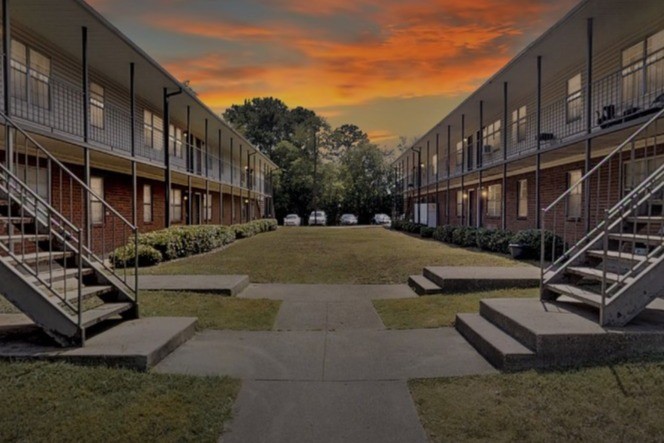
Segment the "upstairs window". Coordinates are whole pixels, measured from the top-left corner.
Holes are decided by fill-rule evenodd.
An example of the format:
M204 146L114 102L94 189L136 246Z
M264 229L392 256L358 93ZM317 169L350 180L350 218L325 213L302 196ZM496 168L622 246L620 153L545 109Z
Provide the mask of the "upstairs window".
M463 153L464 143L465 142L461 141L457 143L456 148L456 163L457 171L461 169L463 165Z
M161 152L163 149L163 119L154 114L148 110L144 110L144 146Z
M47 56L36 50L28 47L24 44L12 39L11 55L12 81L12 96L17 99L27 102L36 107L47 110L50 109L50 88L51 60Z
M647 91L654 96L658 96L664 89L664 29L656 34L647 39L646 48L647 52L646 57L647 87Z
M567 81L567 87L566 110L567 115L566 120L568 124L579 120L582 118L583 107L582 84L581 74L578 74Z
M103 87L97 83L91 82L90 85L90 98L89 102L90 106L90 123L92 127L104 129L105 117L105 91Z
M632 106L643 93L643 70L644 42L640 42L622 51L622 88L623 102L628 106Z
M183 158L183 138L184 140L183 132L181 129L171 124L169 127L169 155L179 158Z
M502 145L501 130L501 120L498 120L493 123L485 127L482 132L483 141L482 152L486 154L492 153L500 150Z
M514 144L522 142L526 140L527 120L527 106L523 106L513 111L512 116L512 141Z
M645 105L650 105L650 100L654 100L664 89L664 29L642 41L622 51L622 93L624 105L628 107L638 107L640 98L647 94Z

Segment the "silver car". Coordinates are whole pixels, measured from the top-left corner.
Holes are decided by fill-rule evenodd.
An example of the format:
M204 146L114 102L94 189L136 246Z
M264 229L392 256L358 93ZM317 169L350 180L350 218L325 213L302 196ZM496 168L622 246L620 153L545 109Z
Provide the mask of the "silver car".
M391 225L391 218L386 214L382 213L380 214L375 214L372 220L372 224L380 225L390 227Z
M317 225L324 226L327 224L327 217L325 212L323 211L313 211L310 215L308 220L308 224L311 226Z
M340 219L340 224L343 225L357 225L358 221L357 217L353 214L343 214Z
M301 224L301 218L296 214L289 214L284 218L283 222L283 226L300 226Z

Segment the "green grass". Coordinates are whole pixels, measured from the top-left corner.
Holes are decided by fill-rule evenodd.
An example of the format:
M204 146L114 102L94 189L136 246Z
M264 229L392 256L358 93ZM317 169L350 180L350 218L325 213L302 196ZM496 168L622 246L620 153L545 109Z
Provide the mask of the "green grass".
M664 434L664 363L644 362L561 372L539 373L533 371L524 373L410 381L409 385L422 422L433 442L493 441L500 442L523 441L581 441L596 442L661 441Z
M200 441L217 442L226 422L232 417L232 406L240 387L239 380L217 377L195 377L140 373L126 370L80 367L56 363L4 363L0 364L0 385L2 389L2 401L0 405L0 441Z
M248 330L252 331L271 330L282 301L258 299L241 299L212 294L159 291L143 291L139 298L141 316L151 317L155 316L198 317L197 330L210 329Z
M455 318L457 313L478 312L480 300L488 298L529 297L536 297L540 291L536 288L531 289L509 289L465 294L425 296L409 299L396 299L374 300L373 304L388 329L409 329L432 328L453 326Z
M210 254L167 263L140 271L151 274L249 274L254 283L373 284L386 284L405 283L409 275L421 273L424 266L518 266L519 263L503 256L458 248L380 228L341 229L328 227L321 228L303 227L283 229L243 240L224 250Z

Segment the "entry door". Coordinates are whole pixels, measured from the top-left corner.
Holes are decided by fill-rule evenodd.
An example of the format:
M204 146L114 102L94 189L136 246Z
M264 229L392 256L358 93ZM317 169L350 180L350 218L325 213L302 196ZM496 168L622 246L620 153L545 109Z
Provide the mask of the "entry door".
M201 193L196 193L193 195L192 206L192 224L196 225L201 224L202 197Z

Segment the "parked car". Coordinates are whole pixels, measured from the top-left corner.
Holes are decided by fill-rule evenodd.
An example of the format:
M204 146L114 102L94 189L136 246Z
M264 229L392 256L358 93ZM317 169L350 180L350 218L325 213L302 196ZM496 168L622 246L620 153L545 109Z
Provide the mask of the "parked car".
M308 224L311 226L317 225L324 226L327 224L327 217L325 212L323 211L313 211L310 215L308 220Z
M380 225L385 226L391 226L391 221L390 217L386 214L380 213L382 214L375 214L372 220L372 224Z
M358 221L357 217L353 214L343 214L340 219L340 224L343 225L357 225Z
M301 224L301 218L296 214L289 214L284 218L283 225L286 226L300 226Z

